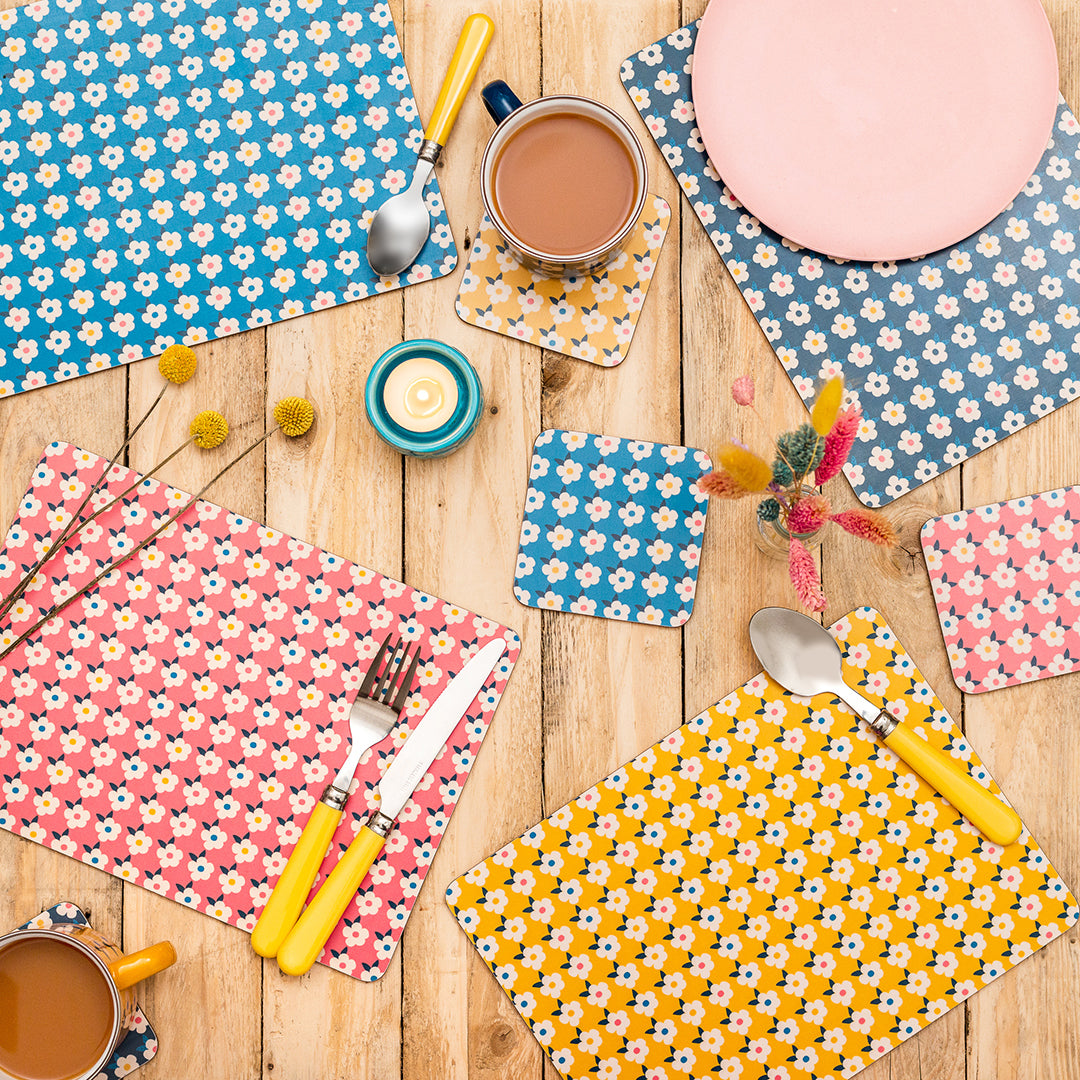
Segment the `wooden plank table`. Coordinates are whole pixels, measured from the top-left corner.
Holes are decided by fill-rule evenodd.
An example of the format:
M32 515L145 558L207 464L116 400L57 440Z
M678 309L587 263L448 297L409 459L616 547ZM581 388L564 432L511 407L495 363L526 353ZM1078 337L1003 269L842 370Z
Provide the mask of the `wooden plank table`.
M543 427L566 426L710 448L737 430L730 380L751 371L770 423L793 423L802 413L797 397L621 89L617 73L622 57L702 14L703 0L390 0L423 116L429 115L461 22L474 8L489 12L498 27L479 79L505 77L523 98L564 90L597 96L631 119L649 152L653 189L671 202L675 216L628 361L605 371L463 325L453 311L459 275L202 346L198 379L178 391L132 444L129 463L143 469L177 443L177 419L204 407L220 408L245 441L264 432L273 403L289 392L315 401L319 423L299 445L275 439L229 474L210 494L215 501L502 621L523 633L522 657L387 976L369 986L321 968L296 981L254 956L243 933L0 831L0 927L11 926L64 897L79 901L98 926L135 948L162 937L176 942L180 963L142 992L162 1040L147 1080L334 1080L514 1080L557 1076L444 907L447 882L758 670L744 629L751 612L765 603L792 604L784 568L750 548L751 511L743 504L712 507L694 616L683 630L655 629L521 608L510 591L531 441ZM902 529L902 549L890 556L833 533L823 548L828 621L865 602L882 610L1071 886L1080 887L1080 748L1072 705L1076 684L1068 676L964 700L950 676L916 536L928 516L1080 481L1076 406L1059 411L903 499L888 511ZM865 1072L867 1080L1080 1078L1080 935L1075 929ZM404 461L376 440L362 413L363 380L376 355L404 337L442 337L472 357L486 387L488 414L468 447L444 461ZM151 361L0 402L0 520L10 522L44 444L58 437L109 454L161 384ZM463 253L481 217L478 158L491 126L473 89L439 172L452 226ZM1080 102L1080 7L1069 0L1046 0L1058 41L1065 97ZM210 476L232 451L224 449L174 462L163 478L191 490Z

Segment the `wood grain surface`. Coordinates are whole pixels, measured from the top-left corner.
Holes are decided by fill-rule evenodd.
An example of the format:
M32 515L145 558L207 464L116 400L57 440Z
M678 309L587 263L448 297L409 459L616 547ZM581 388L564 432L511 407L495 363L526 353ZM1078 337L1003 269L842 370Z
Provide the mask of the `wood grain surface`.
M629 358L616 370L601 369L464 325L453 311L459 275L201 346L199 374L134 439L128 461L144 468L177 443L179 420L199 408L220 408L245 442L266 430L274 401L296 392L316 402L318 423L298 444L273 439L210 492L214 501L506 623L523 635L521 658L387 975L367 985L321 968L296 981L255 956L242 932L0 831L0 930L63 898L77 901L99 927L133 949L169 937L181 956L175 968L140 991L162 1041L145 1080L556 1080L556 1073L452 919L442 899L447 882L757 671L744 626L754 609L767 603L792 604L785 568L751 547L751 510L744 504L714 504L706 533L695 615L681 631L523 609L512 598L511 584L532 439L544 427L562 426L703 447L711 451L729 435L755 435L729 396L730 381L746 371L756 376L760 416L772 427L797 420L803 407L621 88L617 73L623 57L702 14L706 0L390 0L422 116L429 116L462 21L474 9L492 15L497 31L438 172L458 247L463 255L482 215L477 165L491 126L477 95L483 81L504 77L523 98L566 91L599 97L630 119L650 156L651 189L671 202L674 217ZM964 699L951 679L917 540L926 518L958 508L1080 482L1076 406L1059 411L894 504L888 512L902 529L902 549L874 553L843 535L828 538L820 555L831 620L864 603L881 609L1072 888L1080 887L1080 734L1073 676ZM1080 937L1075 929L862 1074L869 1080L1078 1080L1080 1074ZM404 461L377 440L363 416L363 381L376 356L398 340L426 336L447 340L471 356L486 389L485 415L475 438L460 452L442 461ZM161 385L153 362L142 363L0 401L0 522L9 523L45 443L60 438L109 455ZM1061 56L1063 93L1080 103L1080 6L1073 0L1046 0ZM163 478L191 491L214 472L226 450L173 461Z

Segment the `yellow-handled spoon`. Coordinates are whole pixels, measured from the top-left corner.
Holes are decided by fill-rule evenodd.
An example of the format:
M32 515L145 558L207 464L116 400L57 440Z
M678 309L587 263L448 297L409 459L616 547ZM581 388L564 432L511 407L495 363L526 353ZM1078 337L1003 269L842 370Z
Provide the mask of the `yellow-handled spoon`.
M794 610L776 607L760 609L750 620L749 630L753 649L768 674L787 691L802 698L828 694L842 701L874 731L913 771L934 788L990 840L1004 846L1013 843L1019 836L1023 825L1017 813L975 780L961 763L936 748L888 712L847 685L842 676L841 652L838 643L821 624Z
M359 761L364 752L383 740L396 725L410 693L419 659L418 646L409 662L410 646L399 640L391 646L392 634L388 634L373 659L350 711L350 749L334 780L325 787L252 933L251 943L255 953L267 958L274 957L298 918L339 823Z
M397 754L379 783L380 807L372 814L298 920L277 952L278 967L288 975L302 975L313 965L379 853L397 818L420 782L443 751L446 742L502 657L507 645L504 640L496 639L482 647L434 701Z
M430 230L430 218L423 191L437 163L494 31L494 23L487 15L473 13L466 20L424 137L412 182L407 189L386 201L376 213L371 223L367 244L367 259L373 270L383 278L399 274L414 263L427 240Z

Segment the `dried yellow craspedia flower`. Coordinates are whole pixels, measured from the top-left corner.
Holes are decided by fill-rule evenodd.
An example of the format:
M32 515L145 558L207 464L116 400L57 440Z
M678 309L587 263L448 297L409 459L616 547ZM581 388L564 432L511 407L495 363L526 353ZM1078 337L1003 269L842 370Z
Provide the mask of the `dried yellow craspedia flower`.
M182 384L189 380L195 373L197 364L196 353L189 347L182 344L173 344L166 348L159 358L159 371L164 378L175 384Z
M306 399L294 396L281 399L274 408L273 413L274 419L284 433L290 437L298 437L304 435L311 427L314 421L315 413L313 405Z
M210 410L206 410L196 415L191 422L189 433L196 445L203 449L212 449L220 445L225 439L229 432L228 423L220 413Z

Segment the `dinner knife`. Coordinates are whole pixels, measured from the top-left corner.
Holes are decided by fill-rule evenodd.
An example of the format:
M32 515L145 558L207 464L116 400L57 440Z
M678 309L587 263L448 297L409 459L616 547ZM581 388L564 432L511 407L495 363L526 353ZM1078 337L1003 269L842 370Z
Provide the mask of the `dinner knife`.
M313 965L379 853L397 818L505 652L505 640L496 640L487 644L470 660L433 703L396 755L378 786L380 805L364 825L278 949L277 960L280 969L288 975L303 975Z

